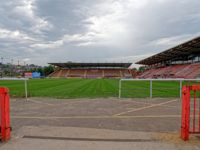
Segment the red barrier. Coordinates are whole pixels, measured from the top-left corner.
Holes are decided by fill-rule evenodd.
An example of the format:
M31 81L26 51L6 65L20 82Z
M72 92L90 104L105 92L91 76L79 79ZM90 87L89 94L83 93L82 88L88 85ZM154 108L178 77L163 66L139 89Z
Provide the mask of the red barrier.
M0 87L0 133L1 141L8 141L10 138L11 127L10 126L10 112L9 91L7 88L4 88Z
M198 99L199 103L197 103L197 92L199 92L199 97L200 95L200 86L196 85L192 85L194 86L183 86L182 93L182 112L181 129L181 138L186 141L187 140L189 140L189 134L200 134L200 99ZM196 124L198 124L198 128L197 129ZM197 113L198 111L198 115L197 117ZM198 123L197 121L198 119Z

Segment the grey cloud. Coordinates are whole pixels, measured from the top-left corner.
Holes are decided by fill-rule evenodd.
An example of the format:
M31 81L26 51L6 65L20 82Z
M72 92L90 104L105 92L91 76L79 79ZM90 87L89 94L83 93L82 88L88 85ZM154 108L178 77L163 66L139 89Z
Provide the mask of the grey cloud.
M133 62L163 50L200 34L199 28L200 24L200 0L185 0L173 2L175 0L126 0L128 1L120 0L62 0L19 0L2 0L0 4L0 55L6 57L14 58L29 61L27 62L43 65L49 62L69 61L124 61Z

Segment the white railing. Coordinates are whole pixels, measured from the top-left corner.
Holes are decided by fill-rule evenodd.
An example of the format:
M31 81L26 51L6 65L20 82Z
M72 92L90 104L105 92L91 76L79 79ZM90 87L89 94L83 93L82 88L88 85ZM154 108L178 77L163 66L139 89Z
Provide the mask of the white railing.
M182 79L178 78L180 79L170 78L172 79L120 79L119 82L119 96L117 97L121 98L122 96L122 82L125 81L149 81L150 86L149 87L149 91L150 95L149 93L149 98L152 98L153 96L153 82L156 81L175 81L179 82L179 88L180 92L179 95L181 99L182 95L182 90L183 82L188 81L196 81L200 82L200 79Z
M15 81L24 81L24 87L25 97L27 101L28 99L28 94L27 81L30 79L26 78L12 78L6 77L4 78L0 78L0 80L5 80L10 81L8 80Z

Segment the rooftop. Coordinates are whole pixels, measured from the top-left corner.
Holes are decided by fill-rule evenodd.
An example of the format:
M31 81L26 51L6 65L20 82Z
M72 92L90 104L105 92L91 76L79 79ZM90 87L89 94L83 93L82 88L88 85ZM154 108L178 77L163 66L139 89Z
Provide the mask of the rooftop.
M67 62L65 63L49 63L49 64L62 68L128 68L133 64L131 63L87 63L71 62Z
M157 54L147 58L140 61L136 62L136 64L149 65L151 65L159 63L170 60L178 58L185 58L182 56L187 56L191 54L193 54L200 53L200 36L191 40L174 47Z

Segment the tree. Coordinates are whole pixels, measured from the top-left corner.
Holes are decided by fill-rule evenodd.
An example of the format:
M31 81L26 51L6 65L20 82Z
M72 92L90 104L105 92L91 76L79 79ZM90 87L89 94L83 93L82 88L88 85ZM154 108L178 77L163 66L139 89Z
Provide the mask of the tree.
M44 67L43 70L44 76L47 76L53 72L54 72L54 67L51 65Z
M38 68L37 67L36 72L38 72L42 75L40 76L44 76L44 70L41 66L40 68Z

